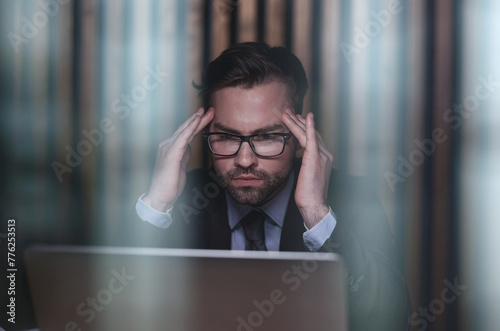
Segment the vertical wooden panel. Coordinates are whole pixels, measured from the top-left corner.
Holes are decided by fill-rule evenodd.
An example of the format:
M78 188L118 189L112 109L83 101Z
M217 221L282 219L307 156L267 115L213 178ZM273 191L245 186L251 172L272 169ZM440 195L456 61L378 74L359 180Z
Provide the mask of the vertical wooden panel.
M255 41L257 38L257 7L258 3L257 0L247 0L243 1L240 1L237 9L238 11L239 23L238 27L239 33L238 42Z
M291 50L301 61L306 72L307 77L311 77L311 49L312 51L311 35L312 21L311 23L312 15L312 2L308 1L294 1L293 18L293 49ZM304 102L303 114L307 114L310 110L310 93L307 93Z
M23 44L18 47L18 51L12 56L12 63L13 77L12 86L13 84L12 106L11 110L12 114L12 126L13 142L14 144L12 161L16 164L21 164L21 138L24 132L21 130L22 122L22 114L23 72L28 69L23 66L23 58L28 46ZM13 7L13 14L17 19L23 15L23 2L18 1L11 4ZM22 35L20 22L13 19L13 23L10 27L12 32L17 35ZM21 200L21 187L18 185L13 185L13 191L11 194ZM21 175L18 167L13 167L13 175L18 178ZM15 208L20 208L20 203L16 201L18 199L12 199Z
M285 17L285 4L283 0L267 0L266 3L266 19L265 40L269 45L274 46L284 46L284 41L285 33L284 35Z
M366 171L366 156L367 128L368 112L370 108L368 104L369 75L368 68L368 63L370 52L369 44L364 47L360 47L357 55L353 56L348 68L350 77L349 94L349 122L348 151L348 158L347 163L349 172L356 175L363 175ZM357 46L356 39L359 30L363 31L369 19L368 12L368 0L355 1L352 6L352 30L354 33L349 40L349 44Z
M231 12L234 7L230 7L226 1L217 0L213 2L212 13L212 28L211 32L212 42L212 46L211 59L215 59L221 52L230 46L230 24Z
M16 215L17 222L21 220L34 227L29 229L29 234L35 236L40 235L40 228L33 224L34 217L35 201L33 196L34 192L35 180L33 172L26 173L22 170L33 166L34 162L33 140L32 135L35 124L31 113L33 105L31 102L31 84L33 65L32 67L33 38L27 38L28 42L19 45L15 50L9 47L5 49L15 53L11 56L12 61L14 80L12 108L12 131L13 157L9 161L14 162L13 173L14 179L12 187L12 192L8 192L14 197L8 202L12 202ZM13 21L10 27L12 32L20 36L24 36L20 19L21 16L28 17L32 17L34 13L33 6L20 1L12 4L14 12L18 16Z
M21 83L23 69L22 62L22 54L27 50L22 44L11 58L12 60L13 79L12 84L13 85L12 106L13 119L12 123L14 127L13 134L13 139L16 143L14 150L18 151L19 145L18 147L19 136L22 131L17 130L19 123L19 117L22 87ZM23 4L20 0L11 4L13 8L13 17L20 18L22 15ZM14 20L14 24L10 26L11 32L17 35L22 35L21 30L21 24L19 24ZM14 160L17 161L18 155L14 155Z
M39 27L35 37L30 40L30 46L33 50L26 54L28 61L32 64L29 68L29 78L25 82L31 92L29 98L24 100L25 106L23 121L25 131L28 127L31 132L32 158L32 166L36 169L33 175L33 181L29 185L30 188L24 192L32 196L32 202L30 208L36 218L28 221L32 224L32 231L37 234L42 234L43 221L46 215L44 200L45 195L41 192L46 192L48 188L45 184L45 179L41 175L47 163L46 156L48 120L48 109L47 86L48 74L49 52L48 44L49 36L49 18L41 10L39 4L32 4L29 9L25 14ZM25 189L29 187L26 183Z
M159 87L162 92L159 99L160 110L157 125L162 140L166 139L174 132L177 125L175 113L183 114L186 111L182 109L176 109L176 87L174 75L176 63L175 60L176 38L176 27L179 19L176 14L179 5L177 0L163 0L161 3L160 26L159 53L159 68L169 74ZM160 144L159 141L155 143Z
M105 42L101 51L103 70L104 74L100 84L102 90L101 121L108 119L112 122L113 130L104 137L102 161L104 175L101 195L103 201L101 213L104 221L106 234L106 242L110 242L116 228L116 224L120 219L122 182L121 177L122 156L121 151L121 138L123 127L123 123L126 119L126 104L118 98L122 95L124 75L123 69L123 23L124 4L122 0L111 0L103 4L106 8L103 19L103 37Z
M124 92L131 96L136 106L131 110L130 117L124 120L130 125L129 130L143 134L134 135L130 143L132 158L131 162L132 164L131 174L133 174L130 188L133 193L131 197L131 205L138 197L138 196L146 191L150 180L149 168L150 170L149 149L150 144L151 102L152 95L158 88L158 86L149 90L145 88L143 82L145 78L152 75L147 71L156 70L156 63L151 63L151 15L154 13L151 11L152 1L148 0L142 0L140 3L136 1L133 2L132 10L134 23L132 32L130 37L132 57L128 66L131 75L129 88Z
M425 79L424 75L425 59L424 54L426 40L425 31L425 2L420 1L408 3L408 18L409 18L407 39L410 40L407 51L408 57L407 100L407 120L405 124L407 132L406 137L406 150L410 151L415 147L414 140L423 136L423 130L424 97L423 88ZM407 224L407 252L407 278L410 295L414 310L418 307L422 291L421 276L422 272L420 262L422 258L422 232L421 221L423 216L422 212L423 178L423 170L420 166L407 180L407 189L404 200L409 201L405 217Z
M32 79L30 80L31 88L33 92L32 97L34 106L31 110L31 115L33 119L33 139L35 163L40 167L47 163L46 156L47 145L48 115L48 88L49 62L50 28L49 30L50 18L46 15L37 15L36 17L42 18L45 17L47 19L38 19L37 23L41 25L36 36L32 41L33 48L37 51L30 54L30 60L33 64ZM39 3L35 3L33 7L35 13L44 13L40 7ZM44 191L45 187L40 187L36 190L40 192ZM44 214L41 209L39 214Z
M349 91L351 76L350 74L349 63L343 51L339 61L337 82L339 82L337 90L331 92L335 93L338 105L338 114L337 121L334 125L334 129L338 143L338 160L337 164L339 170L346 172L348 171L347 161L348 159L348 149L347 151L348 141L349 101L350 91ZM353 4L349 1L340 1L340 10L339 14L340 36L342 44L338 46L340 48L343 43L351 43L353 35L352 26L352 8Z
M435 240L433 244L433 277L432 298L439 298L444 285L442 281L448 277L448 273L450 254L449 248L450 234L449 230L450 220L450 170L450 137L452 133L449 124L445 122L444 117L445 110L452 106L453 100L453 84L454 80L453 69L453 2L448 0L435 2L436 21L435 57L436 69L434 76L435 83L434 106L434 126L433 130L442 129L448 138L444 143L437 144L433 155L434 191L433 230ZM433 326L437 329L445 329L447 312L445 309L444 314L438 316Z
M405 130L401 130L400 126L405 125L403 118L407 116L405 88L406 67L404 67L405 59L404 47L400 47L405 42L405 24L406 4L400 3L395 7L391 1L379 1L377 6L371 8L369 22L364 29L369 37L372 34L368 50L370 57L368 66L370 86L367 106L370 110L367 138L367 174L381 176L381 169L386 169L390 165L398 164L398 158L401 152L399 147L404 145L401 141L405 139L404 134ZM402 228L404 221L397 212L402 209L403 199L399 193L404 186L399 182L396 191L387 191L388 185L385 180L380 191L381 199L387 213L392 230L397 236L396 229ZM386 21L381 24L380 17ZM376 126L376 130L372 130L372 126ZM401 242L400 238L396 242ZM376 146L375 152L373 147Z
M83 210L82 217L84 224L85 236L89 235L96 221L96 206L94 202L95 195L97 167L97 154L96 150L100 147L92 144L87 137L82 134L82 130L90 130L95 127L98 122L98 102L96 93L98 84L98 77L96 73L98 67L97 48L98 44L96 39L98 27L98 17L99 13L97 0L82 2L81 51L81 56L80 99L80 109L79 119L80 127L75 128L78 141L73 143L76 149L82 156L83 160L80 167L82 184L81 191L82 198L81 205ZM91 152L83 152L85 149L84 145L91 146ZM81 143L82 148L82 152L78 151L78 147Z
M202 47L203 43L203 0L192 0L190 3L190 7L188 15L188 26L190 38L189 37L188 54L189 58L185 84L188 90L187 97L188 106L186 110L186 117L195 112L198 108L202 106L201 100L198 97L198 90L197 90L191 86L191 82L200 83L203 69L203 64L202 60L203 56L203 51ZM190 144L192 149L191 158L189 164L189 168L200 168L203 164L203 139L199 136ZM239 9L246 1L237 7Z
M55 101L56 113L55 126L57 129L55 136L55 159L50 161L65 163L65 156L67 152L64 147L71 143L71 133L73 129L71 119L73 87L72 83L73 79L72 64L74 44L72 31L74 26L73 15L74 5L72 0L64 6L59 6L59 15L57 16L59 29L58 30L57 54L56 83L56 103ZM70 178L71 174L65 173L59 183L59 216L57 220L57 226L61 228L65 227L63 223L67 223L67 219L71 212ZM54 172L53 179L58 180Z
M335 138L337 133L332 128L334 124L338 122L338 113L337 102L335 99L336 94L331 92L338 90L338 78L339 74L338 70L339 56L340 55L338 46L340 43L340 22L339 18L340 8L340 2L327 0L323 4L323 14L321 32L322 53L321 56L321 68L320 95L321 99L320 108L322 121L318 124L320 132L327 147L332 153L334 157L334 167L338 167L338 142Z
M201 76L204 69L202 60L203 52L202 48L203 42L203 0L191 0L188 15L188 19L187 24L189 40L188 51L188 73L186 76L185 84L190 86L192 81L199 83L201 82ZM190 87L188 95L189 105L190 103L189 111L195 111L202 104L198 99L198 91ZM237 8L241 8L246 1Z

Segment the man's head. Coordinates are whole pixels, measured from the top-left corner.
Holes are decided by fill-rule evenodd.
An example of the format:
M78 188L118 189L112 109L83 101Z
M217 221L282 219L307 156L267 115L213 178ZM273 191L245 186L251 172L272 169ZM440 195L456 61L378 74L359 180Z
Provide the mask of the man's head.
M255 42L248 42L238 44L224 51L208 65L202 77L202 83L199 87L203 105L206 111L212 106L214 92L226 87L235 87L250 88L272 81L278 81L286 85L291 110L298 114L302 112L303 101L308 85L304 69L299 59L287 49L282 47L271 47L265 43Z
M208 127L208 132L226 133L243 136L274 133L283 134L290 133L281 116L287 109L301 113L303 98L308 86L304 70L300 62L294 55L284 48L272 48L262 43L244 43L224 51L217 59L210 63L204 75L201 93L205 109L214 108L214 118ZM255 154L262 151L257 145L260 140L269 142L269 135L251 138L255 152L248 142L242 142L236 154L228 156L212 155L213 166L216 173L226 186L227 190L237 203L257 206L262 205L274 197L285 185L292 170L296 147L296 139L282 139L283 150L278 150L279 155L267 157ZM239 139L234 136L222 136L221 139Z

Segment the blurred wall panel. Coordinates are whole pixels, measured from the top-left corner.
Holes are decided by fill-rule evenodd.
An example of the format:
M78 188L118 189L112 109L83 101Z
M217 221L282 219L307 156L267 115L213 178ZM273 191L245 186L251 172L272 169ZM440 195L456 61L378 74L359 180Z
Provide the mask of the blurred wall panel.
M191 0L187 15L189 22L187 27L188 31L187 33L189 37L187 41L186 50L189 59L186 65L186 71L184 83L186 87L187 98L186 99L188 112L191 114L201 107L201 102L198 97L198 90L191 87L192 82L199 84L201 81L201 75L204 68L203 63L203 56L204 52L201 46L203 43L203 31L204 21L203 10L204 0ZM193 168L197 168L203 165L205 154L203 148L203 140L201 136L197 136L191 145L192 149L191 159L188 167Z
M322 46L320 57L321 64L320 68L323 73L320 77L319 86L320 103L319 108L324 110L322 114L322 120L317 124L326 146L332 153L334 157L334 167L338 168L338 140L335 138L337 133L334 125L332 128L332 123L338 123L338 104L335 91L338 91L338 85L343 84L338 80L339 72L339 66L341 62L338 45L340 44L340 1L325 1L322 6L320 33L321 37L320 42Z
M310 84L311 86L312 72L312 52L313 48L311 35L312 27L312 15L313 13L312 8L314 1L293 1L292 14L293 12L291 27L292 25L292 35L291 46L290 48L300 60L304 68ZM311 111L313 111L310 98L312 93L310 89L305 98L303 111L304 115ZM276 19L272 21L280 22Z
M103 121L113 121L113 127L111 132L104 134L103 146L99 149L100 153L100 166L107 171L99 171L98 179L99 183L98 211L99 215L98 219L103 221L104 233L99 234L99 228L94 229L94 237L104 241L109 241L114 230L113 221L120 219L122 182L121 177L122 154L121 149L121 137L123 128L121 122L125 115L120 110L120 96L124 79L124 59L123 55L124 25L123 15L124 11L124 3L120 0L101 2L101 24L100 52L101 56L100 61L101 67L99 71L100 77L99 92L101 115L99 122L94 124L100 130L99 124Z
M465 316L464 330L495 330L500 324L500 317L498 313L500 306L500 287L498 281L500 274L498 259L499 250L498 239L499 227L498 216L500 212L498 202L500 182L500 170L499 154L500 138L498 134L500 122L500 66L498 62L500 51L500 43L497 36L499 30L500 6L496 1L462 1L458 10L461 28L460 47L459 103L461 107L450 113L449 120L460 131L459 152L457 159L459 183L458 189L459 199L460 257L460 269L463 284L467 286L462 303L462 311Z
M257 40L257 25L255 24L257 20L258 6L257 0L248 0L239 2L237 7L238 13L239 22L238 26L239 36L238 42L254 41Z
M101 146L83 133L88 132L95 128L101 116L101 110L98 106L97 91L101 85L98 78L99 62L99 17L101 13L99 9L99 4L97 0L78 2L79 12L79 17L81 25L79 29L79 47L76 64L78 68L78 82L75 97L75 109L74 120L78 128L73 137L72 148L82 159L81 164L75 172L78 178L75 188L78 192L79 201L75 203L81 205L80 210L83 220L83 231L88 235L96 228L100 227L99 221L96 216L97 209L96 202L99 198L97 174L101 170L97 168L98 156L98 150Z
M454 1L446 0L434 3L435 18L434 61L432 107L432 130L427 130L424 151L424 155L432 154L432 200L430 205L433 221L431 230L432 248L432 270L433 274L431 295L432 299L439 298L444 287L443 280L457 278L457 270L454 270L452 253L456 248L453 244L455 233L451 225L457 221L451 218L451 207L453 196L452 186L451 157L453 138L454 133L444 117L445 111L452 106L454 100L455 84L455 53L454 42L455 38L454 11ZM436 319L433 324L433 328L440 330L445 329L449 330L456 329L457 325L453 325L447 315L456 314L456 305L447 308Z
M265 36L265 40L269 45L276 46L283 46L285 41L285 33L284 29L285 25L285 0L266 0L266 11L265 30L266 34ZM302 2L300 3L304 3L307 5L308 2ZM296 31L297 29L293 30Z
M408 26L407 41L405 49L407 56L406 64L407 78L406 94L408 99L405 112L399 115L404 116L399 126L400 136L405 136L400 142L403 146L402 151L412 150L415 146L414 139L421 139L424 135L424 119L422 115L425 104L425 71L421 69L425 67L425 60L426 30L422 28L426 23L426 3L422 1L417 2L413 1L407 7ZM423 258L423 231L422 227L423 211L423 199L424 195L423 186L423 168L419 166L407 180L407 185L400 188L401 183L397 183L398 187L403 193L397 203L403 206L407 206L406 210L403 209L402 217L407 226L406 241L407 278L411 298L416 310L415 303L423 302L423 279L420 264Z
M343 63L349 76L347 115L348 119L348 125L346 141L347 159L346 161L349 172L355 175L361 175L366 174L368 159L367 161L368 126L376 123L368 123L368 114L376 109L369 99L370 83L369 59L373 52L369 46L374 42L363 31L366 25L370 20L369 11L370 7L369 0L353 2L350 9L351 25L349 40L349 44L356 48L356 53L349 57L345 57ZM366 38L363 45L356 44L359 38ZM362 30L363 37L359 37Z
M211 48L211 59L215 59L222 51L230 46L231 22L231 15L235 9L235 5L233 1L219 0L215 0L210 2L213 5L209 5L211 18L211 39L212 43Z

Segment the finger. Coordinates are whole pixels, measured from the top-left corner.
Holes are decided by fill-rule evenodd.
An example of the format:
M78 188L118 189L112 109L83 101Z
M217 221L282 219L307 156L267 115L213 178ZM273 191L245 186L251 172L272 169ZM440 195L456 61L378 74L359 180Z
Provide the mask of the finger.
M306 125L306 120L302 116L301 114L297 114L296 116L300 123L304 125L304 129Z
M317 142L318 149L325 154L327 154L329 153L322 139L320 134L315 129L315 131ZM306 123L306 119L305 119L299 114L297 114L297 118L305 127ZM313 123L314 125L314 121L313 119Z
M186 148L186 147L190 142L192 140L193 134L199 124L201 120L201 116L197 115L196 115L184 130L178 134L178 135L175 139L175 143L176 145L181 147L182 148Z
M304 130L305 133L306 129L305 120L304 122L300 121L299 117L295 114L289 109L286 110L286 111L290 116L293 121L300 127Z
M317 140L317 146L319 151L323 153L327 158L329 153L329 152L326 147L326 146L323 141L320 134L315 129L315 132ZM297 124L304 128L305 131L306 129L306 119L299 114L295 114L297 115L295 116ZM314 121L313 119L313 123L314 125Z
M312 122L312 123L316 137L316 144L317 148L321 155L325 157L331 162L333 162L333 156L327 148L320 134L315 130L313 114L311 112ZM306 120L308 116L307 115L305 120L300 114L297 114L297 119L301 121L299 122L306 124L307 126L307 120Z
M305 148L307 139L306 136L306 132L298 125L296 123L286 111L282 116L282 120L283 122L297 139L302 147Z
M181 135L183 137L179 139L185 139L184 146L188 145L201 130L213 120L214 116L214 109L209 107L209 110L204 114L202 116L196 115L193 120L190 124Z
M201 116L199 121L195 125L193 122L193 126L192 131L190 126L189 130L189 134L186 138L187 144L189 144L200 131L201 131L213 120L214 116L214 112L213 108L209 108L209 109L206 113Z
M214 114L213 107L212 110L207 112L201 116L197 112L194 116L190 123L189 122L184 130L179 132L175 135L168 139L177 148L183 149L187 147L197 133L203 129L213 118Z
M202 116L200 121L198 125L193 133L191 138L193 137L205 128L214 118L214 108L212 107L210 108L209 108L207 112Z
M300 114L296 114L296 117L298 121L298 123L300 123L304 125L304 130L306 127L306 119ZM318 137L321 141L321 138L318 132L316 130L316 133ZM307 114L306 117L307 119Z
M313 151L318 151L318 147L316 133L314 123L313 113L309 113L306 117L306 135L307 139L306 144L306 150Z
M200 109L188 118L186 121L182 123L174 133L168 140L173 141L175 141L178 137L181 134L191 125L192 125L194 121L197 116L201 116L203 108L200 108Z
M287 109L283 115L285 116L285 118L289 119L291 124L296 126L302 130L303 130L304 134L306 131L306 126L301 123L293 112L289 109Z

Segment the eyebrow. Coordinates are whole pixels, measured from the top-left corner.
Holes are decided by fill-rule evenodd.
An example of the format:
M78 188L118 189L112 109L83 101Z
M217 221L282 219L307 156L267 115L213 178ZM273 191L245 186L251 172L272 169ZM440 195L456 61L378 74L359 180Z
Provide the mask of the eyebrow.
M275 124L273 125L269 125L250 132L250 134L255 134L266 133L279 130L284 128L284 126L279 124ZM213 126L218 129L226 132L241 135L241 131L236 130L225 126L222 124L218 123L214 123Z

